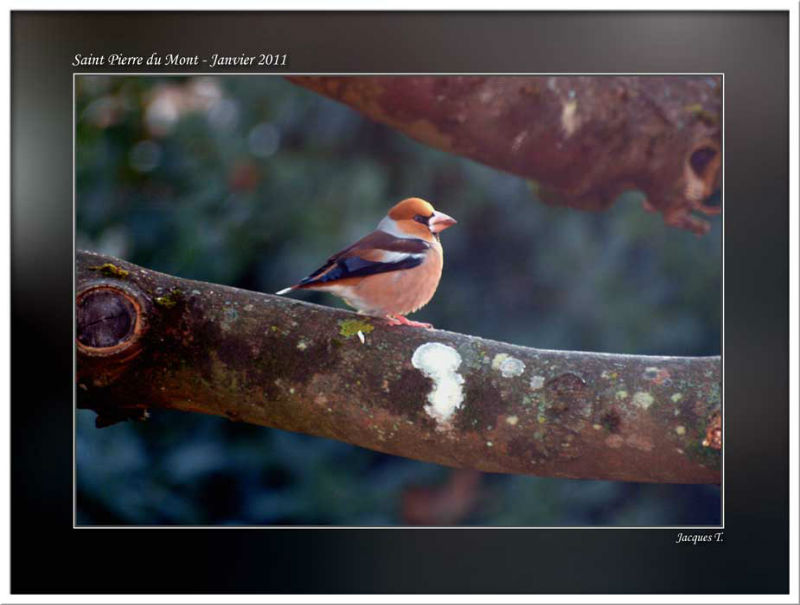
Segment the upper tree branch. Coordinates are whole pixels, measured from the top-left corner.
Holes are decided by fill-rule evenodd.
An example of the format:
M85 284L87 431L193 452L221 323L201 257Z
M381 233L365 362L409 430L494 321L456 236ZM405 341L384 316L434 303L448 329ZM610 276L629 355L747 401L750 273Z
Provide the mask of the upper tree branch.
M367 115L433 147L464 156L535 181L540 198L549 203L589 210L606 210L625 189L640 188L647 196L646 208L660 211L668 224L704 234L709 223L689 214L693 211L716 214L720 209L703 203L719 186L721 170L721 127L722 85L720 76L656 76L396 77L288 77L291 81L342 102Z
M536 350L449 332L386 326L379 320L285 298L172 277L108 257L80 251L77 261L78 406L97 410L99 425L140 413L144 408L161 407L221 415L235 420L329 437L388 453L457 467L558 477L692 483L719 483L720 451L717 439L707 440L706 430L714 425L720 409L720 359L634 356Z

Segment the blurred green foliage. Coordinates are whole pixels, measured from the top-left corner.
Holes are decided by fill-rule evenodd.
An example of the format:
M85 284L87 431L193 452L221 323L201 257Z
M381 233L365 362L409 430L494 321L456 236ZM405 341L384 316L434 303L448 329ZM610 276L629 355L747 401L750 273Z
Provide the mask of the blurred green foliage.
M594 214L543 205L524 180L424 146L345 107L273 76L177 77L89 76L76 79L76 247L115 255L150 268L185 277L272 293L296 281L334 252L373 229L390 205L408 196L421 196L460 221L442 236L446 268L436 297L414 317L446 329L533 347L642 354L705 355L720 353L721 297L721 220L714 219L711 232L702 238L664 226L660 216L643 212L640 193L624 194L609 212ZM146 423L125 423L101 430L93 428L93 412L80 410L77 421L78 524L320 524L375 525L403 523L402 500L407 488L445 484L450 469L385 455L325 439L233 423L223 419L158 411ZM485 474L465 525L606 525L719 524L719 488L548 479ZM320 293L302 293L305 300L341 307L339 300Z

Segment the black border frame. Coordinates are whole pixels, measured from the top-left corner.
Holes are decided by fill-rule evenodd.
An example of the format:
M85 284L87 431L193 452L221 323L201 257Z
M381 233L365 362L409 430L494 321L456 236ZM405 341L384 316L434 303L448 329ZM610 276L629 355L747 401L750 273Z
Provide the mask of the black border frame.
M13 12L11 33L12 449L12 593L788 593L788 160L789 12L574 12L373 12L340 12ZM317 73L513 72L580 73L725 73L725 376L726 438L724 543L675 545L675 530L283 530L85 531L72 529L72 378L72 73L71 58L77 53L182 54L288 52L287 71Z

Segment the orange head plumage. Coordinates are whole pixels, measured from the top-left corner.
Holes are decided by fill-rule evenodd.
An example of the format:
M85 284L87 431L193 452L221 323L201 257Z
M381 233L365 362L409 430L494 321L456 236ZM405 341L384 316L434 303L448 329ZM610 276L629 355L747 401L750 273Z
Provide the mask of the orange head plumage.
M412 197L399 202L389 210L385 219L380 223L384 226L389 226L393 223L399 231L407 235L412 235L423 239L430 240L432 236L455 224L455 219L443 213L436 211L430 203L420 198Z

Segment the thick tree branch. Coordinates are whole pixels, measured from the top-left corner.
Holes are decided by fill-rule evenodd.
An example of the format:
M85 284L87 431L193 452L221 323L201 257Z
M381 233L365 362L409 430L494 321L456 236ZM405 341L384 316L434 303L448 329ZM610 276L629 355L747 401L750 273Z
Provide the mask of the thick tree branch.
M541 476L688 483L719 483L720 443L706 434L717 420L720 407L720 359L629 356L530 349L449 332L385 326L382 321L289 299L172 277L94 253L80 252L77 259L78 406L98 411L98 425L141 414L145 408L171 408L225 416L229 419L328 437L387 453L458 467Z
M692 210L714 215L720 208L703 203L719 186L721 170L721 123L722 89L720 76L558 76L490 77L477 76L435 77L296 77L287 79L339 101L426 144L531 179L544 202L587 210L606 210L623 190L637 188L647 195L646 209L661 211L667 224L702 234L710 227L707 222L691 215Z

